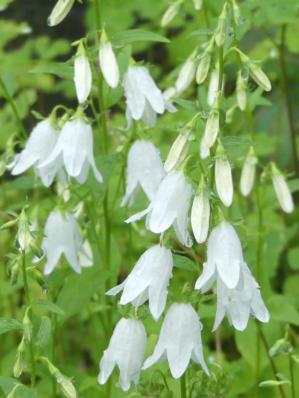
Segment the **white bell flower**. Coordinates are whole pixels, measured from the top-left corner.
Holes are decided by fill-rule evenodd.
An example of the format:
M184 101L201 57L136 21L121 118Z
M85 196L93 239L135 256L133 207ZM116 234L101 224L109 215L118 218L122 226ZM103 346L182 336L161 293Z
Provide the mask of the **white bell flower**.
M92 74L88 58L87 58L85 50L81 40L78 49L74 62L74 80L76 91L76 93L79 104L85 103L91 91L92 83Z
M120 77L118 64L111 43L108 39L105 30L103 29L101 36L99 51L99 64L104 78L106 82L111 88L115 88L118 86Z
M58 168L47 168L40 172L38 168L51 151L53 150L57 141L58 132L59 131L52 126L50 119L46 119L37 123L37 124L31 133L23 151L15 157L15 159L12 171L12 175L19 175L28 169L33 166L36 174L41 178L43 184L48 187L52 183Z
M213 229L208 239L207 248L207 260L203 267L203 272L196 282L195 288L205 292L209 289L218 276L226 286L231 289L236 287L239 281L242 267L244 263L243 254L240 240L234 228L228 222L223 222Z
M158 341L156 345L153 354L144 362L143 369L147 369L154 364L159 362L167 358L171 373L174 378L179 378L186 370L191 359L196 363L200 364L204 371L209 374L203 355L203 350L201 338L201 332L202 326L198 316L191 304L174 303L169 309L166 315L162 325Z
M219 144L217 150L215 165L215 179L216 189L219 197L221 201L226 207L230 207L232 203L233 199L233 186L232 173L230 163L227 157L221 144Z
M138 120L142 119L146 125L153 127L156 122L156 114L163 114L166 110L173 112L176 110L170 103L165 100L161 91L156 85L149 72L146 67L138 66L129 66L124 78L123 83L125 94L127 107L126 112L126 116L129 126L132 120Z
M230 289L219 279L217 283L217 310L213 330L217 330L225 315L227 315L229 321L234 327L236 329L240 331L244 330L247 326L250 314L260 321L265 323L269 321L270 318L269 313L262 299L259 286L245 263L244 263L242 267L240 280L238 284L234 289Z
M164 232L169 228L173 226L180 242L189 248L192 244L192 240L188 231L190 202L192 194L192 186L188 182L183 172L179 171L174 171L167 174L161 182L156 193L153 198L148 208L134 215L125 221L129 223L140 219L147 214L146 225L147 228L154 233L160 234Z
M194 198L191 211L191 221L192 229L195 239L198 243L202 243L206 241L208 233L209 228L210 212L210 207L209 198L207 192L205 192L205 188L202 188Z
M142 189L150 201L154 196L161 181L165 174L159 150L149 141L138 140L131 147L128 154L127 167L126 190L125 194L121 202L121 206L125 206L127 204L131 205L139 189L142 188Z
M144 358L147 341L146 331L141 321L122 318L117 324L114 330L107 349L106 349L100 362L100 372L98 378L98 382L101 384L105 384L116 365L119 369L120 375L120 383L123 390L126 391L130 389L131 382L138 384L140 372Z
M197 65L196 57L196 53L192 53L190 57L184 63L181 68L175 84L176 94L180 94L186 90L190 85L194 79L195 77Z
M272 181L273 185L276 195L281 207L286 213L290 213L293 212L294 208L294 204L292 196L284 176L283 175L274 163L271 163Z
M240 190L243 196L247 197L250 193L252 190L254 183L255 178L256 166L258 160L254 154L254 150L252 146L249 150L242 168L241 174L240 185Z
M89 266L92 259L86 260L86 248L84 248L78 224L74 216L68 213L63 214L58 211L52 211L49 216L46 222L44 233L45 236L42 244L42 248L47 258L47 261L45 265L44 272L46 275L51 273L57 265L62 255L64 255L69 265L73 268L75 272L80 273L81 269L80 261L82 261L82 256L80 259L80 255L85 254L84 263L85 266Z
M86 181L90 167L92 168L95 177L97 181L102 182L102 177L96 166L93 153L93 135L91 126L84 121L82 117L76 117L65 123L59 136L56 145L44 162L38 166L40 171L44 169L52 166L57 168L64 165L68 175L75 178L81 184Z
M145 301L149 300L149 308L152 315L155 320L159 318L165 307L167 297L169 280L172 276L173 260L171 250L159 245L155 245L146 251L139 259L128 277L119 285L109 290L106 294L111 295L115 295L122 291L123 291L120 301L121 306L130 303L136 306L142 305Z

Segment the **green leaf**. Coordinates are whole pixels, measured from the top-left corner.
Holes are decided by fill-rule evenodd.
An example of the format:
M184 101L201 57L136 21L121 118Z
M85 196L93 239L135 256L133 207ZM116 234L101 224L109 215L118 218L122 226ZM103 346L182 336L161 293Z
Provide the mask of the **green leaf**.
M299 313L295 307L290 303L289 304L288 298L281 295L275 295L270 298L268 303L268 307L272 320L275 320L288 323L299 326Z
M42 348L48 345L49 341L50 341L52 325L51 327L51 320L50 318L46 316L42 316L40 325L36 338L35 343L37 347Z
M20 384L19 381L11 377L0 376L0 387L6 396L7 395L8 395L16 384ZM16 394L16 398L37 398L37 394L36 390L34 390L23 385L19 385L21 386L17 388Z
M58 305L50 301L46 300L36 300L33 304L37 309L46 310L50 312L54 313L58 315L64 315L65 313Z
M30 73L35 74L52 74L61 78L68 79L72 79L73 75L73 69L71 66L66 63L58 62L54 62L50 63L37 65L30 70Z
M102 285L107 278L107 273L97 266L92 266L94 267L83 269L82 274L72 274L65 279L64 285L58 297L57 305L63 309L65 313L65 319L81 311L88 303L91 297L96 293L102 291Z
M140 29L132 29L116 33L111 37L112 42L117 46L121 46L140 41L145 41L156 42L169 43L169 40L163 36L157 33Z
M288 255L288 262L291 268L295 270L299 270L299 248L297 247L298 248L293 248L289 250Z
M195 263L188 257L181 255L174 255L173 257L174 263L174 267L193 272L198 272L198 269Z
M0 335L11 331L22 330L23 326L22 327L22 323L15 319L5 318L0 318Z

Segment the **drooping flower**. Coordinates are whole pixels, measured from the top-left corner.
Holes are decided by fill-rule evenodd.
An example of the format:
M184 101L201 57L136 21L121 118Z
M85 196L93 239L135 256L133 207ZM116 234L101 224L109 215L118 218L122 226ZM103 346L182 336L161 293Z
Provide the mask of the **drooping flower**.
M127 168L126 192L121 202L121 206L125 206L127 204L131 205L140 187L141 187L144 192L147 196L149 200L152 200L156 192L161 181L165 174L159 150L149 141L138 140L133 144L128 153Z
M242 267L244 263L242 248L241 243L235 230L231 225L226 222L223 222L212 230L208 239L207 250L207 260L203 267L203 272L196 282L195 288L205 292L209 289L218 276L226 286L231 289L235 288L239 281Z
M171 373L174 378L179 378L186 370L191 359L196 363L200 364L204 371L209 374L208 369L204 360L201 336L201 330L202 326L198 316L193 307L189 304L174 303L169 309L162 325L158 341L156 345L153 354L144 362L143 369L146 369L162 360L167 359Z
M192 240L188 231L190 202L192 194L192 187L188 182L182 171L174 171L167 174L161 182L156 193L153 198L148 208L134 215L125 221L128 223L138 220L147 214L146 227L152 232L160 234L164 232L169 228L173 226L180 242L189 248L192 244Z
M48 19L48 25L52 27L57 25L67 16L74 4L75 0L58 0L53 9Z
M58 264L58 263L63 254L69 264L75 272L80 273L81 271L81 266L90 266L91 260L87 261L86 256L88 256L82 240L78 224L75 218L72 214L68 213L63 214L59 211L52 211L49 216L46 222L44 233L45 236L42 244L42 248L47 259L44 270L46 275L51 273ZM85 254L85 259L84 264L80 263L80 255Z
M276 195L281 207L286 213L290 213L293 212L294 208L294 204L293 199L286 181L283 175L276 165L272 162L271 164L272 180L273 185Z
M253 147L252 146L249 150L242 168L240 183L240 188L241 192L245 197L249 195L252 190L254 183L255 178L256 164L258 160L255 155Z
M167 157L167 158L164 164L164 169L166 173L168 173L181 165L187 154L188 150L189 139L189 135L188 132L183 132L178 135L176 139L172 145Z
M31 133L23 151L15 157L14 166L12 170L12 175L19 175L28 169L33 166L36 174L41 178L43 184L48 187L52 183L58 168L47 168L42 171L39 170L39 167L47 156L54 148L57 140L58 130L54 127L49 118L37 123L37 124Z
M75 117L65 123L59 136L56 145L44 162L38 165L41 172L44 168L52 167L56 169L64 165L67 172L70 177L74 177L81 184L86 181L90 167L92 168L95 178L100 182L102 181L102 177L96 166L93 153L93 136L91 126L84 121L82 117Z
M126 391L130 389L131 382L138 383L140 372L144 358L144 354L147 342L147 338L145 329L141 321L122 318L117 324L114 330L107 349L106 349L100 362L100 372L98 378L98 382L101 384L105 384L116 365L119 369L120 375L120 383L123 390Z
M103 29L101 36L99 51L99 64L104 78L107 84L112 88L116 88L119 83L119 69L118 65L111 43L108 39L105 30Z
M219 278L217 282L217 310L213 330L217 329L226 314L231 325L233 325L235 329L242 331L247 327L250 314L260 321L265 323L269 321L269 313L262 299L258 283L256 281L252 275L246 263L243 263L241 270L241 277L238 284L235 288L229 289Z
M175 84L176 94L180 94L186 90L190 85L194 79L196 72L197 65L196 58L196 53L192 53L191 55L185 62L182 66Z
M232 203L233 199L233 186L232 173L230 163L224 150L221 144L219 144L217 150L215 165L215 179L216 189L220 199L226 207L230 207Z
M198 192L194 198L191 211L191 221L192 229L195 239L198 243L202 243L206 241L208 233L209 228L210 210L209 198L205 188L203 186L199 188Z
M124 78L123 83L125 94L127 107L126 112L126 116L129 126L132 120L143 120L146 125L153 127L156 122L156 114L163 114L167 110L171 112L175 112L175 108L170 103L165 100L161 91L156 85L147 68L140 66L129 66Z
M155 245L146 251L139 259L128 277L119 285L109 290L106 294L111 295L115 295L122 291L123 291L120 301L120 304L124 305L130 303L136 306L142 305L145 301L149 300L149 308L153 318L157 320L159 318L165 307L167 296L169 281L172 275L173 261L171 251L165 247L159 245Z
M86 53L83 43L80 41L74 63L74 79L76 91L77 98L79 103L80 104L84 103L87 99L91 90L92 82L92 74L89 62Z

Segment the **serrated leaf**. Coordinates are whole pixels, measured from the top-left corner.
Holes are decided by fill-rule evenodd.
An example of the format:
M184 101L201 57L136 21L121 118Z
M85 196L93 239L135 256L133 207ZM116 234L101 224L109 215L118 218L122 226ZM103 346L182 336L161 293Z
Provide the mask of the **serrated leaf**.
M169 43L170 41L168 39L161 35L157 33L140 29L132 29L116 33L112 35L111 39L114 45L119 46L121 46L129 44L140 41L159 42L165 43Z
M22 323L15 319L9 318L0 318L0 335L11 331L22 330L23 328Z

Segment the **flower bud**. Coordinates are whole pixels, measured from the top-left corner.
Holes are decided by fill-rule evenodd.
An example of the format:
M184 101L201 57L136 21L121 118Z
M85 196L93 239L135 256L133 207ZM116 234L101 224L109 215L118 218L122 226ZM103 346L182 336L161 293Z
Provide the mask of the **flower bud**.
M170 172L181 165L186 156L188 151L188 148L189 134L185 132L180 134L179 134L173 144L169 152L166 160L164 165L164 169L166 173Z
M195 10L199 11L200 9L201 11L203 0L193 0L193 3Z
M24 209L23 209L18 219L18 223L17 242L19 247L21 251L27 253L30 249L33 239L32 233L31 233L30 229L29 220L28 220L25 212Z
M86 53L83 43L80 41L74 63L74 79L77 97L79 104L85 103L91 90L92 82L92 75L90 65Z
M245 197L249 195L253 187L255 178L256 165L258 160L255 155L253 147L252 146L249 150L242 168L241 174L240 185L240 190L243 196L245 196Z
M227 19L228 15L227 8L227 2L225 2L221 13L218 19L218 25L216 29L215 37L215 41L218 47L223 46L225 41L227 28Z
M250 60L250 58L243 53L238 49L239 50L237 50L240 56L240 58L242 62L248 69L249 73L251 77L256 83L259 87L260 87L265 91L270 91L272 87L269 79L265 73L263 71L257 64Z
M240 110L243 111L246 109L247 103L247 95L246 91L247 87L247 82L242 75L242 71L239 71L237 77L237 82L236 93L237 103Z
M29 314L30 310L31 312L31 307L27 307L25 314L22 321L24 333L24 339L26 343L30 342L31 341L32 331L32 323Z
M118 65L111 43L108 39L105 30L103 29L101 36L99 51L99 64L104 78L107 84L112 88L116 88L119 83L119 69Z
M220 143L217 148L215 167L215 177L216 189L219 197L222 202L226 207L230 207L232 203L233 199L233 185L231 167L226 154L222 145Z
M201 183L198 192L194 198L191 211L191 220L192 230L197 243L202 243L206 241L208 233L209 228L210 210L209 198L203 183Z
M176 1L176 2L170 5L164 13L161 20L161 27L165 27L174 19L178 12L181 4L181 1Z
M212 57L212 52L214 44L214 37L210 42L206 50L202 56L199 62L196 73L196 81L198 84L202 84L206 79L209 71Z
M17 349L16 360L16 361L13 368L13 373L14 377L19 378L23 372L26 366L26 363L24 355L25 350L26 346L25 344L25 340L24 335Z
M57 25L67 16L74 4L75 0L58 0L51 13L48 19L48 25L52 27Z
M210 148L213 146L216 141L220 128L220 124L219 101L219 97L218 95L209 114L206 124L204 134L201 140L200 147L200 155L202 159L204 159L209 156L210 152Z
M236 4L236 0L232 0L232 4L233 16L235 24L238 25L242 24L242 19L240 9L237 3Z
M284 176L283 175L274 163L272 162L271 164L272 180L275 192L278 200L283 211L287 213L291 213L294 209L294 204L293 199L286 181Z
M177 93L179 94L186 90L189 86L194 78L196 71L196 65L195 54L193 53L185 62L182 67L180 71L177 79L175 83L175 88Z

